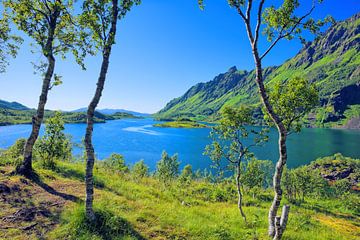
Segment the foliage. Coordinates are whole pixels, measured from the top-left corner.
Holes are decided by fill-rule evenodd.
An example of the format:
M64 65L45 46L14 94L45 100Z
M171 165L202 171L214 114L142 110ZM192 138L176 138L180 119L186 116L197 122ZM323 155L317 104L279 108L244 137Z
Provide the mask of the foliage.
M179 172L179 166L180 164L178 160L178 155L176 154L172 156L169 156L167 152L163 151L161 158L157 163L157 166L155 174L160 181L166 184L173 180L178 176Z
M6 72L5 71L6 67L9 63L8 62L8 56L15 57L17 54L18 49L19 51L19 45L23 42L22 38L12 34L12 33L9 22L9 18L8 14L4 11L3 10L2 15L2 16L0 20L0 73Z
M38 139L34 147L35 152L40 158L44 166L51 168L55 168L55 160L69 161L72 157L72 147L70 139L64 134L64 122L62 116L60 112L56 112L54 116L46 120L45 125L45 135Z
M212 144L207 146L206 149L205 154L209 155L211 159L214 163L214 167L219 169L220 171L224 171L223 168L224 164L222 163L225 159L227 163L225 165L228 170L236 170L235 168L240 165L243 158L250 159L253 155L250 150L251 147L262 144L268 140L266 134L268 130L264 128L259 131L248 126L253 123L252 116L252 110L248 107L243 105L238 108L226 107L221 111L221 118L218 125L214 126L210 134L213 140ZM249 144L244 140L248 138L253 138L253 143Z
M326 196L329 191L329 184L321 176L319 170L314 170L310 171L306 166L304 167L300 167L292 170L286 169L284 173L284 177L282 182L285 193L287 197L290 201L304 201L305 198L311 196L316 198L320 198Z
M53 54L66 58L67 53L71 53L74 55L76 62L84 68L83 60L88 50L88 44L83 32L77 26L75 17L73 15L73 0L58 1L56 0L47 1L31 0L4 0L3 2L6 9L10 10L10 16L12 21L20 30L24 32L36 42L41 47L41 51L44 56L48 57ZM61 84L60 76L55 73L52 87ZM48 64L40 63L34 67L42 73L47 65Z
M243 176L242 175L241 180L245 186L251 190L257 191L260 188L268 188L272 186L272 174L274 166L272 162L268 160L259 160L255 158L250 158L247 162Z
M21 164L22 160L23 153L26 141L26 140L27 139L21 138L17 140L16 141L12 146L2 153L0 153L0 161L1 159L0 165L7 165L9 164L15 167L17 167Z
M283 84L279 83L275 83L269 94L270 103L273 107L275 113L278 115L285 126L287 128L288 132L292 130L296 132L300 131L303 124L302 118L313 108L318 104L319 100L317 91L314 84L310 84L307 80L300 78L296 77L289 80ZM268 120L270 118L266 113L266 111L263 112Z
M130 11L133 5L139 5L141 2L141 0L127 0L115 1L107 0L103 1L93 0L87 0L83 2L82 9L82 13L79 19L80 26L84 29L88 36L91 40L92 46L97 50L103 51L103 49L112 45L115 43L115 38L112 31L113 10L116 9L117 16L118 20L124 18L126 14Z
M122 173L129 172L129 168L128 167L125 163L124 157L120 154L114 153L112 153L109 157L103 160L102 163L105 167L106 168L113 170L117 172Z
M192 168L193 167L189 164L187 164L183 169L179 177L179 181L183 184L190 184L194 178L194 174Z
M149 175L149 167L145 164L143 159L134 164L131 170L133 177L136 180L142 179L142 178L150 176Z

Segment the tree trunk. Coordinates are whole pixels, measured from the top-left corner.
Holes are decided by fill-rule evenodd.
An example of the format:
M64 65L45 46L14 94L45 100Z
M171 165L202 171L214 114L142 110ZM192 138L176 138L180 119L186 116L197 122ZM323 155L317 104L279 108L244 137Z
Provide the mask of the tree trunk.
M27 176L31 176L33 172L32 165L32 159L33 147L38 137L40 129L44 116L44 112L51 81L54 72L55 64L55 59L53 55L53 46L54 34L56 26L54 23L50 27L49 34L46 45L45 49L43 49L43 52L48 61L47 69L43 80L42 89L41 95L40 95L36 114L32 118L32 130L30 135L26 142L23 155L24 159L22 164L17 168L15 172L19 174Z
M236 170L237 172L236 177L236 181L238 197L238 206L240 213L243 218L246 224L247 221L245 213L243 212L242 205L242 196L243 198L241 190L240 176L241 174L240 169L241 171L240 167L240 164L236 166Z
M287 131L284 125L278 115L274 111L269 101L269 98L265 88L262 70L261 60L258 53L257 47L254 45L252 46L254 59L256 64L256 82L259 89L260 94L262 102L267 112L271 118L277 128L279 136L278 142L279 146L279 159L276 165L275 172L273 180L273 186L275 195L271 206L269 212L268 216L269 226L268 232L269 236L274 237L275 233L275 218L281 202L282 197L281 180L283 169L286 163L287 159L287 152L286 141Z
M94 113L97 106L100 100L104 86L108 69L109 64L109 60L111 52L111 47L114 42L116 33L116 27L118 15L118 11L117 0L113 0L113 11L112 22L111 27L109 31L109 40L105 43L103 51L103 58L100 72L94 97L93 98L88 107L87 114L87 125L85 137L85 145L87 157L86 166L86 174L85 178L86 190L86 198L85 205L86 217L91 221L95 220L95 215L93 209L94 188L93 175L93 170L95 159L94 148L92 144L92 136L94 120Z
M290 207L291 206L285 205L284 204L281 217L277 216L275 218L275 234L273 240L281 240L287 224Z
M262 69L262 63L257 46L258 36L261 22L260 20L261 16L261 12L264 1L261 1L258 16L257 26L255 32L255 37L254 37L251 29L250 14L251 5L252 1L249 1L246 17L241 13L244 20L246 29L251 46L255 64L256 69L256 83L258 87L260 95L261 100L267 112L277 128L279 136L278 142L279 144L279 159L277 163L273 180L273 186L275 194L272 204L269 211L268 217L269 225L268 232L269 236L274 237L275 235L275 219L282 197L281 180L283 169L286 163L287 159L287 154L286 141L287 131L284 125L278 115L274 111L269 101L269 97L265 89L263 76Z

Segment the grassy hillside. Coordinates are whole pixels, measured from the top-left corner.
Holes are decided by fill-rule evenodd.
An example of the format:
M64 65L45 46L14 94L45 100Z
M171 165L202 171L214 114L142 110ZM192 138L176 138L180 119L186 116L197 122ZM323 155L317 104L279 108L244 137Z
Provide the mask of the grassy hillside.
M360 13L345 21L338 22L313 42L305 45L297 55L280 66L265 69L266 84L270 86L277 81L285 81L292 77L301 76L316 84L319 90L321 100L318 107L312 113L310 119L313 125L331 127L336 125L345 126L348 122L360 115L359 109L360 103L360 57L359 53L360 49ZM259 100L254 80L254 71L240 71L233 67L227 72L219 75L209 82L197 84L191 88L182 96L171 101L160 111L155 116L159 118L190 117L194 119L213 119L218 111L226 105L238 106L240 104L247 104L259 106ZM256 115L260 115L259 108Z
M271 199L271 191L259 189L254 197L249 194L245 195L245 205L244 209L249 221L245 224L239 214L236 204L236 193L233 185L230 181L214 184L205 179L199 179L186 182L177 179L165 185L154 177L139 178L130 173L120 173L105 167L98 162L95 167L95 204L98 221L89 225L84 219L83 203L84 197L84 163L57 162L57 167L52 170L43 169L38 162L34 165L39 177L33 180L6 174L12 170L12 166L0 166L0 239L159 239L197 239L202 240L267 239L267 214ZM345 240L360 239L360 214L357 203L352 200L353 208L348 199L359 199L352 193L345 198L321 198L307 197L304 202L291 204L291 213L284 239ZM340 159L338 155L318 162L323 165Z

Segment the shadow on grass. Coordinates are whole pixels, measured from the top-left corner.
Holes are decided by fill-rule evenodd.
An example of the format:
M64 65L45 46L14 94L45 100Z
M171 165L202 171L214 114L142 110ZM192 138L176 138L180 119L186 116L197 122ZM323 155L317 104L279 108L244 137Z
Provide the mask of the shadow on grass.
M32 177L27 177L34 183L43 189L47 192L53 195L58 196L66 200L68 200L74 202L80 202L84 201L74 195L63 193L58 191L52 187L43 182L37 173L33 172L34 173L30 176Z
M62 225L66 229L72 229L70 234L72 239L85 238L89 236L96 236L102 239L120 239L124 238L128 239L147 240L139 232L135 230L131 223L124 219L116 215L112 212L104 208L100 209L95 209L95 221L90 221L86 218L84 208L81 203L75 211L71 213L69 221L70 225Z
M56 167L54 170L55 172L63 177L68 178L72 178L80 181L84 181L85 179L85 173L81 171L64 167L60 166L56 166ZM94 186L98 188L103 188L105 187L105 183L97 178L98 177L94 176Z
M340 218L345 220L358 221L358 217L353 216L351 215L347 215L343 214L335 213L326 209L326 208L320 206L312 205L307 204L306 206L302 206L308 209L310 209L316 211L316 212L325 214L336 218Z

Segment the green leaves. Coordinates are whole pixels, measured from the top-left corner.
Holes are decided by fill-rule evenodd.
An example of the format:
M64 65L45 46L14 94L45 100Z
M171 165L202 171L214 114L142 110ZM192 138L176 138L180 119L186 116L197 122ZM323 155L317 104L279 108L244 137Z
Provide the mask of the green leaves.
M321 3L323 1L314 1L312 7L303 15L297 15L296 11L300 6L299 0L284 0L283 4L276 8L272 6L265 9L262 15L263 21L262 23L266 25L262 33L267 36L267 41L276 41L283 38L290 40L296 37L300 38L301 41L304 42L302 35L303 30L306 30L314 34L318 34L320 32L320 28L326 24L333 21L332 17L328 17L323 20L316 21L310 17L311 14L315 8L317 3Z
M11 34L11 30L10 25L9 18L8 14L4 11L2 14L2 18L0 20L0 73L6 72L5 71L6 67L8 64L8 56L15 57L19 48L19 45L23 42L22 38L19 37L15 35Z
M44 167L53 168L55 167L55 160L70 160L72 156L71 149L72 151L72 146L69 138L63 133L64 127L64 121L61 112L55 112L54 116L46 120L45 127L45 132L44 136L39 139L38 140L35 145L35 152L39 155L41 160Z
M138 5L142 2L139 0L84 0L82 7L82 13L79 19L80 26L83 28L87 35L91 40L92 47L93 47L97 50L103 51L104 47L110 46L115 43L114 29L117 23L115 19L122 19L131 9L132 5Z
M302 118L315 106L319 103L318 92L314 84L310 84L307 80L297 77L291 79L284 83L276 83L271 90L269 94L270 102L276 114L278 115L288 131L292 131L299 132L303 123ZM265 118L268 119L268 116L265 112Z
M161 159L157 164L156 175L162 182L166 184L177 177L179 173L179 166L180 164L178 160L178 155L176 154L172 156L169 156L167 152L163 151L161 158Z
M84 68L83 60L88 50L83 37L84 36L77 24L77 20L73 13L73 0L67 0L62 1L58 0L47 0L43 1L39 0L4 0L3 2L5 9L10 11L10 19L18 28L20 30L24 32L36 42L41 48L42 54L47 58L48 58L54 55L59 55L63 58L66 58L67 53L71 53L75 56L76 62Z
M111 170L113 170L120 173L124 173L129 172L129 168L128 167L125 163L124 157L120 154L114 153L112 153L109 157L103 160L102 163L105 167Z
M262 128L258 130L252 127L253 122L252 109L243 105L238 108L224 107L221 113L221 118L218 125L214 126L210 134L213 140L212 144L206 146L205 153L203 154L209 155L214 164L214 168L221 168L223 159L227 161L227 165L230 169L237 165L245 158L249 159L253 157L253 154L250 150L251 147L257 145L261 145L268 140L267 133L267 129Z

